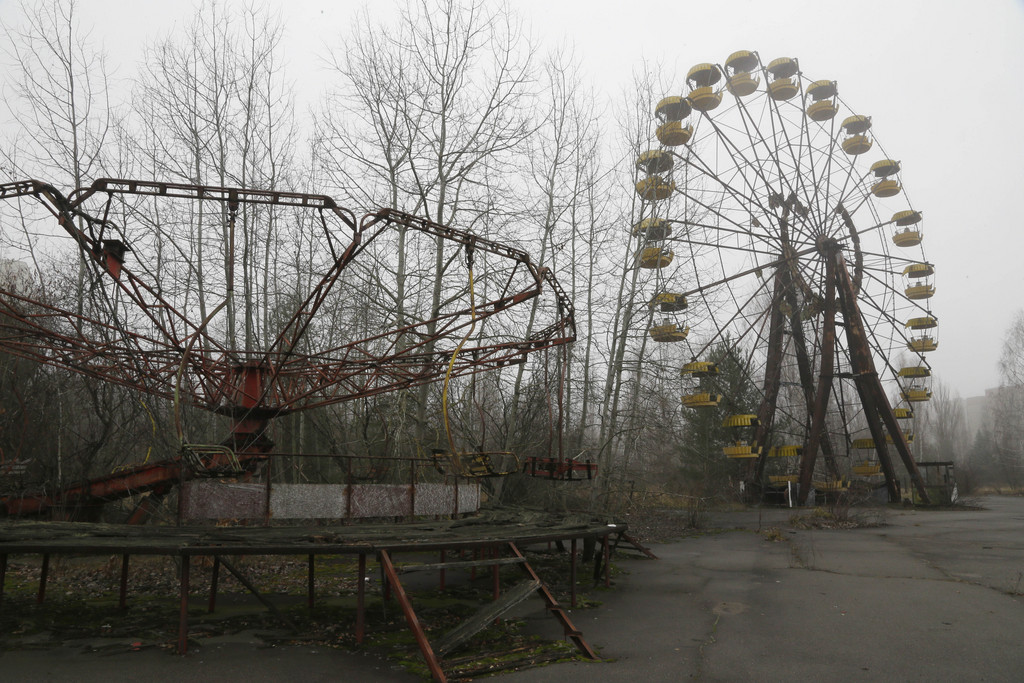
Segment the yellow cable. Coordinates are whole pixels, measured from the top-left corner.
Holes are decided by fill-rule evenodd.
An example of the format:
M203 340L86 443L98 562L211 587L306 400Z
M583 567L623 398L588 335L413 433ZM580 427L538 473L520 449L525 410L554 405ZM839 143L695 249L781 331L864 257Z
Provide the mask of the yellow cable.
M471 317L471 327L455 349L450 360L443 384L442 401L443 420L447 438L453 460L453 464L457 463L456 458L457 454L449 425L447 394L451 376L457 356L474 331L476 322L473 268L469 267L469 286ZM461 465L457 465L457 469L462 470Z

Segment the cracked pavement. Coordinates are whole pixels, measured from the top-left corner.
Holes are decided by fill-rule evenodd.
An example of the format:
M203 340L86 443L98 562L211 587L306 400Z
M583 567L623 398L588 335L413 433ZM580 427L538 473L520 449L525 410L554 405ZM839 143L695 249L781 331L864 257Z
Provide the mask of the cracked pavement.
M623 570L601 608L574 614L578 628L611 664L567 663L511 674L515 681L633 681L637 680L764 681L818 680L867 681L1019 681L1024 667L1024 498L982 498L980 510L886 510L883 526L843 530L803 530L789 527L790 510L763 510L715 515L713 526L735 530L651 546L660 560L621 560ZM531 625L543 633L540 614Z

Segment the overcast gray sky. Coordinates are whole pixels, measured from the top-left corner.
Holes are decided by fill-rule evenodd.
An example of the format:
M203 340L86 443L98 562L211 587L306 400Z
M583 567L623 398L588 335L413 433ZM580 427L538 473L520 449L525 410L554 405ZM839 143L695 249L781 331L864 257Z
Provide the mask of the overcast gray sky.
M521 14L543 47L571 43L594 89L614 99L626 88L643 59L683 76L692 64L707 61L721 63L733 50L757 50L765 61L781 56L797 57L806 76L838 81L845 104L873 117L873 132L888 154L903 162L903 185L914 206L925 214L925 254L936 266L936 294L932 308L939 320L939 350L928 357L937 375L967 397L999 384L997 364L1004 333L1016 311L1024 306L1024 228L1014 207L1024 190L1024 0L862 0L856 3L808 0L685 2L612 2L569 0L514 0L508 3ZM328 47L339 47L360 0L270 0L270 6L279 6L286 24L286 54L301 103L314 103L326 79L319 60ZM144 44L190 18L195 2L124 2L120 0L79 0L81 20L104 45L119 75L130 76ZM17 24L20 2L0 0L0 21ZM392 0L377 0L369 6L382 15L394 11Z

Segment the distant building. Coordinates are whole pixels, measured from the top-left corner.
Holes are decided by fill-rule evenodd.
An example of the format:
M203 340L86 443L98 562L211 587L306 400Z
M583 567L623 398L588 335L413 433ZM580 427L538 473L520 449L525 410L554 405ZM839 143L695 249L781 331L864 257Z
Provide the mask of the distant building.
M964 399L965 423L969 443L973 441L977 433L984 430L993 431L994 427L994 409L997 403L1000 390L999 387L985 390L985 395L981 396L969 397Z
M0 291L19 292L17 291L25 292L30 288L33 280L32 275L32 269L26 264L18 260L4 259L0 259Z

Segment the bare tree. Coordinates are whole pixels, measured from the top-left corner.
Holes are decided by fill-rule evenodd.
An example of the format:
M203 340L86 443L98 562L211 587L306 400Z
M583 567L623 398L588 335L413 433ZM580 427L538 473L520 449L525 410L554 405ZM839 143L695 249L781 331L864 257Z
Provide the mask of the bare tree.
M533 62L518 21L505 7L494 8L481 1L421 0L404 5L394 25L381 25L364 12L341 53L335 53L330 61L339 77L338 89L330 95L317 123L317 162L340 194L361 206L385 204L428 216L438 223L505 232L510 200L518 195L510 189L516 161L532 131ZM412 316L413 301L422 307L416 314L433 320L444 305L443 276L460 261L447 254L439 237L431 254L412 254L402 232L393 252L395 263L381 263L396 283L391 299L382 306L382 320L400 325ZM421 438L426 436L428 387L417 391L416 420ZM409 273L416 272L418 283L429 283L426 302L409 285Z

